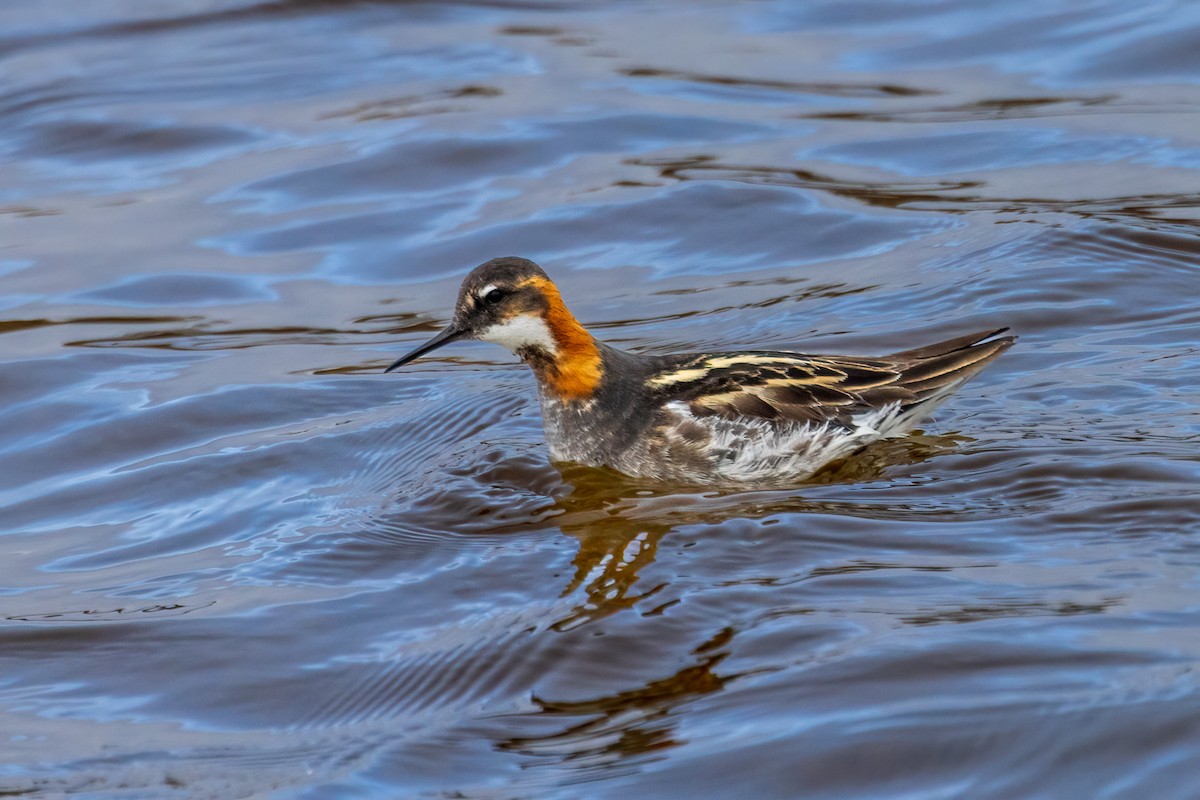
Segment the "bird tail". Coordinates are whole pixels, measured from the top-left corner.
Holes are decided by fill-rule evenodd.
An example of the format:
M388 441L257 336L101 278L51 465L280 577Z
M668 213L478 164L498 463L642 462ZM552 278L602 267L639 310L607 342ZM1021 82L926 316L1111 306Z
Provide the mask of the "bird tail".
M915 400L902 406L899 423L895 426L896 433L909 429L930 413L955 391L1016 342L1016 336L998 336L1009 328L1000 328L959 337L934 344L893 354L887 358L895 362L901 374L898 384L913 393Z

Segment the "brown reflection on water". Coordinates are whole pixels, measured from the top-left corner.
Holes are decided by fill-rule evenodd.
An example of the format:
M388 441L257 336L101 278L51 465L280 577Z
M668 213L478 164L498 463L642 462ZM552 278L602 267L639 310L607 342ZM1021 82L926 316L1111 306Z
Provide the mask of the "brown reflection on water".
M762 280L733 280L710 286L658 291L654 294L668 296L691 295L713 292L719 293L730 288L785 286L786 292L736 305L718 305L645 317L631 317L605 321L589 326L593 330L615 329L634 324L652 324L725 314L736 311L767 308L786 303L801 303L819 299L833 299L867 293L877 286L850 286L844 282L814 283L810 285L797 285L809 283L808 279L776 278Z
M914 625L934 625L948 623L971 623L986 620L1013 617L1049 617L1100 614L1119 605L1124 598L1111 598L1098 603L1052 602L1021 601L1017 600L966 606L961 608L902 617L906 623Z
M30 218L59 215L63 211L56 209L17 205L0 207L0 215L11 215L23 218Z
M966 204L983 202L983 197L945 197L946 193L982 187L982 182L970 180L957 181L941 180L897 182L845 180L810 169L776 166L727 164L713 155L701 154L682 159L631 159L625 163L652 168L664 179L678 181L713 180L795 188L816 189L878 207L918 209L933 208L956 213L967 212Z
M175 324L199 321L201 317L149 316L82 316L58 320L46 319L16 319L0 320L0 334L57 326L90 325L112 325L117 326Z
M588 767L600 767L634 757L638 760L683 743L676 730L679 721L673 714L681 705L700 697L721 691L729 681L736 679L738 675L717 673L716 668L728 654L724 648L735 635L730 629L723 629L694 651L700 658L698 663L684 667L667 677L647 682L640 687L586 700L567 702L533 698L540 712L530 720L532 725L552 727L550 731L536 736L507 738L496 742L499 749L529 756L579 762ZM566 720L566 727L556 727L557 720Z
M683 181L712 180L823 191L871 206L916 211L934 211L955 214L983 211L1030 215L1064 213L1087 219L1126 222L1131 218L1164 222L1192 223L1200 211L1196 197L1177 193L1120 195L1063 200L1047 198L989 196L981 192L965 193L969 190L981 190L989 185L982 179L889 181L881 180L850 180L808 168L725 163L714 155L700 154L681 159L628 159L627 164L655 169L664 180Z
M356 323L387 322L386 326L326 328L299 326L280 326L268 328L221 328L208 321L185 328L128 332L118 336L73 340L64 344L74 347L121 348L145 348L180 351L223 350L294 344L338 344L352 337L389 337L382 341L394 341L390 334L401 332L423 333L438 327L426 321L418 321L413 324L401 324L420 319L417 314L385 314L357 318ZM143 317L139 318L81 318L59 323L47 321L15 321L20 322L43 322L47 324L77 324L122 323L155 324L166 322L199 322L203 317ZM0 333L6 332L1 326Z
M886 111L825 111L799 114L797 118L867 122L925 123L938 122L967 122L985 120L1027 119L1069 115L1073 117L1086 113L1086 109L1095 108L1097 113L1108 113L1110 105L1118 101L1120 96L1116 94L1077 96L1064 96L992 98L936 107Z
M48 611L6 615L4 619L11 621L52 623L111 622L125 622L183 615L213 606L216 600L195 604L173 603L162 603L111 608L69 610L65 611Z
M207 26L248 22L276 17L292 17L310 13L342 10L357 5L368 5L360 0L267 0L239 6L235 5L207 10L198 10L176 15L157 16L147 15L127 21L118 21L86 26L80 29L54 30L43 35L29 33L9 41L0 50L12 52L33 47L61 44L73 39L84 40L126 36L147 36L181 30L188 31Z
M775 80L696 73L677 70L642 67L632 67L619 70L620 74L635 78L654 78L703 84L778 90L798 93L856 98L916 97L939 94L935 91L892 84L880 84L876 85L826 82L810 82Z
M351 118L359 122L366 122L409 118L437 114L452 113L467 109L462 105L437 105L443 101L451 100L500 97L504 92L500 88L480 85L467 85L456 88L442 90L423 95L412 95L361 103L351 108L335 111L322 115L321 119Z

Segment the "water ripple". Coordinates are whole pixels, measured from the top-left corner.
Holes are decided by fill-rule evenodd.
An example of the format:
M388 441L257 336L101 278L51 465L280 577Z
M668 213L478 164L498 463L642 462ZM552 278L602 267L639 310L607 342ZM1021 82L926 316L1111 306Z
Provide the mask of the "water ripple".
M1188 3L1026 2L991 7L889 2L560 4L190 0L170 5L101 0L87 4L7 4L0 12L0 273L0 397L6 416L0 431L0 725L10 732L0 762L0 795L118 797L590 796L829 797L1186 797L1194 784L1199 623L1195 607L1200 421L1198 324L1196 9ZM642 353L764 347L877 355L1006 324L1021 341L909 438L879 443L797 485L723 490L651 483L548 459L533 378L503 350L465 341L388 376L381 368L446 324L459 280L475 263L507 253L543 261L577 315L608 342Z

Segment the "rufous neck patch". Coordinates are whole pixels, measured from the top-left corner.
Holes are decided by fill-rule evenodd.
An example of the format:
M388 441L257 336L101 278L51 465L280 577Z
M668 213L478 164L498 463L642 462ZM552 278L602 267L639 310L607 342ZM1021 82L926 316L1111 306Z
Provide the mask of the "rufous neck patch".
M600 353L592 336L575 318L566 307L556 286L549 280L534 276L524 283L536 287L547 300L545 321L555 341L557 351L552 360L538 375L544 386L562 400L587 400L593 396L603 376L603 367Z

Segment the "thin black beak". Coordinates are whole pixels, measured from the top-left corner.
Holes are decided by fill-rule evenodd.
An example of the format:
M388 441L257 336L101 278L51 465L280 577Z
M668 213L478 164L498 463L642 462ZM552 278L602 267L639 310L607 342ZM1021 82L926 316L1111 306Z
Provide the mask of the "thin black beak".
M386 369L385 373L390 372L439 347L463 337L468 332L458 329L452 324L430 340L396 361Z

